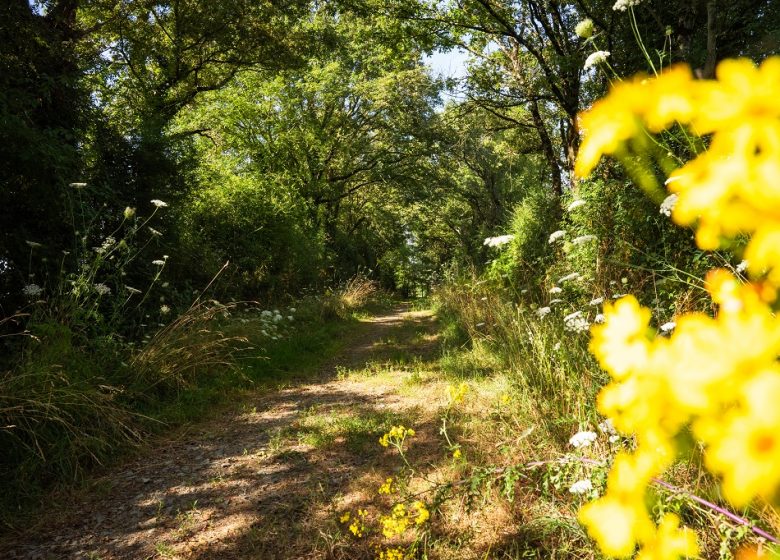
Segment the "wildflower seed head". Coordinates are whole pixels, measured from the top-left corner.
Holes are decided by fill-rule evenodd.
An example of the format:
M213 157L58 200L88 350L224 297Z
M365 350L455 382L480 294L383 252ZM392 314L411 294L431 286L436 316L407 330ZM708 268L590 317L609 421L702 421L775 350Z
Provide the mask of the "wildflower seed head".
M590 38L593 34L594 30L594 26L593 22L590 18L586 18L578 23L575 28L575 33L580 37L586 39Z

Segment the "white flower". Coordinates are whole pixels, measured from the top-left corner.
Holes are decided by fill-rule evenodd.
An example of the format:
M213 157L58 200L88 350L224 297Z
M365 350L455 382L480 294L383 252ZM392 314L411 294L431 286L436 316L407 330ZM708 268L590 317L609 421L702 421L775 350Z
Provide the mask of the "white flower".
M749 264L750 263L746 260L742 260L736 267L736 272L739 273L744 273L747 268L748 268Z
M548 243L551 244L564 237L566 232L562 230L558 230L558 231L553 232L549 237Z
M86 187L88 183L82 182L73 182L68 184L70 187L76 189L81 189Z
M608 434L615 434L617 433L614 427L613 423L611 419L607 418L598 425L599 430L603 433Z
M134 294L140 294L141 292L141 290L139 290L130 286L127 286L126 284L125 288L131 295Z
M553 348L555 350L553 351L557 351L560 350L561 346L561 342L559 341L558 343L557 341Z
M586 62L585 60L584 68L587 69L599 64L605 63L607 59L610 55L610 51L596 51L587 57Z
M294 307L290 307L289 310L291 313L295 313L296 312L296 308Z
M111 288L106 285L102 283L98 283L94 285L95 292L96 291L100 296L109 295L111 292Z
M41 287L36 284L32 283L24 286L22 290L25 296L34 297L40 295L43 291Z
M271 311L267 310L263 310L261 313L261 317L267 318L265 317L270 317L274 314Z
M152 261L152 264L157 266L161 266L165 265L165 261L163 260L158 259Z
M590 18L586 18L578 23L575 28L575 32L578 36L586 39L592 36L594 30L594 26L593 22Z
M597 433L590 431L580 431L573 435L569 440L569 442L573 447L578 448L586 447L593 443L597 438Z
M678 194L671 194L664 199L660 206L659 211L662 214L668 217L670 217L673 209L677 202L678 198Z
M616 443L618 440L619 442L620 437L618 434L616 434L609 437L608 440L611 443Z
M542 307L537 310L537 315L541 318L545 317L545 316L551 312L551 308L546 306L547 307Z
M154 236L162 236L162 233L159 231L151 227L148 228L153 237Z
M293 317L292 315L288 315L287 318L287 320L292 322L294 318Z
M528 293L528 289L522 289L521 292L521 294L526 294Z
M563 303L563 300L561 299L556 298L551 300L550 301L549 303L551 306L559 303Z
M600 298L595 298L590 301L589 304L591 306L597 306L603 303L604 299L603 297L598 297Z
M567 275L559 279L558 283L564 283L568 281L577 280L581 279L582 277L580 273L574 272L572 273Z
M32 249L34 249L42 247L42 244L40 243L28 240L24 242Z
M576 482L569 488L569 492L575 494L585 494L593 490L593 486L590 479L584 479Z
M578 245L586 243L590 241L598 239L596 235L588 234L586 235L578 236L572 240L572 244Z
M594 321L595 324L601 324L605 322L605 315L601 313L600 313L595 316Z
M496 247L504 245L508 243L514 239L514 235L509 234L495 237L491 237L485 238L483 245L491 247Z
M169 306L167 305L162 305L160 308L160 313L163 315L167 315L171 310Z
M555 286L549 290L549 293L554 294L558 294L562 292L562 288Z
M163 283L162 283L161 287L164 288L168 288L169 286L169 282L165 282Z
M586 331L590 325L586 318L583 316L581 311L577 311L564 317L564 326L567 331L580 332Z
M676 322L672 321L670 321L665 323L660 326L660 330L665 333L672 331L676 326Z
M615 295L611 296L612 298L613 299L618 299L623 297L627 295L628 294L622 293L618 293L620 294L613 294Z
M613 6L612 10L625 12L628 8L638 6L642 0L617 0Z
M169 206L168 205L167 203L162 201L158 199L154 199L150 201L152 204L158 208L165 207Z
M575 209L585 205L586 201L581 199L577 199L573 201L568 205L567 210L569 212L573 211Z

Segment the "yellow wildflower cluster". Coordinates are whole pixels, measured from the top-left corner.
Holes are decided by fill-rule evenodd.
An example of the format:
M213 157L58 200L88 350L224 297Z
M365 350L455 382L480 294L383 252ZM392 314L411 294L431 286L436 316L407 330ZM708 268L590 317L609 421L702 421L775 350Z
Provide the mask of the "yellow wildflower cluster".
M458 385L452 385L448 386L448 396L450 405L456 405L462 403L467 392L469 388L468 383L463 382Z
M414 429L404 427L403 425L391 427L390 431L379 438L380 446L387 447L392 444L392 445L401 446L406 437L411 437L417 435Z
M403 549L399 548L391 548L383 551L380 551L378 557L377 555L377 560L404 560L405 556Z
M746 253L753 278L768 271L765 281L745 284L723 269L709 272L706 287L719 310L715 318L697 312L678 317L672 336L658 336L650 326L651 313L630 296L604 306L605 323L592 327L591 349L613 380L599 395L598 406L620 432L637 436L635 452L618 454L609 474L605 496L582 507L579 517L608 556L628 556L640 545L639 559L674 559L698 554L694 533L680 527L678 518L667 514L656 527L645 505L646 486L672 463L677 453L676 436L689 425L695 438L706 446L706 467L721 477L723 493L734 505L743 506L756 497L773 498L780 487L780 323L773 310L780 279L780 57L767 59L759 68L744 60L724 61L717 69L717 81L694 80L688 69L680 66L652 80L637 80L620 84L581 119L586 133L576 171L581 177L589 172L602 154L620 153L624 141L641 138L646 129L655 133L679 121L697 134L713 134L710 149L671 175L669 188L679 196L673 216L681 225L698 222L697 243L704 249L717 247L722 236L752 234Z
M345 512L338 520L343 524L349 523L348 529L354 536L359 538L364 535L366 528L364 521L367 515L366 510L358 509L357 514L353 517L350 512Z
M389 516L382 516L380 520L383 526L382 531L383 535L387 538L402 534L411 526L412 522L416 525L422 525L429 519L430 514L423 501L414 501L409 509L404 503L395 504Z
M392 477L388 477L384 483L379 487L378 492L380 494L386 494L388 495L394 492L393 481Z
M585 133L575 170L578 176L585 177L598 162L602 154L624 154L626 142L647 143L646 131L659 132L676 123L687 126L697 136L713 134L708 150L672 174L668 181L670 191L679 195L671 217L682 226L698 223L697 242L702 249L716 249L722 238L745 233L754 235L744 253L750 271L757 275L768 269L775 284L780 282L780 218L780 73L780 57L770 57L757 68L751 61L744 59L723 61L717 68L717 80L696 80L687 66L677 66L653 79L638 78L617 84L606 97L581 116L580 126Z

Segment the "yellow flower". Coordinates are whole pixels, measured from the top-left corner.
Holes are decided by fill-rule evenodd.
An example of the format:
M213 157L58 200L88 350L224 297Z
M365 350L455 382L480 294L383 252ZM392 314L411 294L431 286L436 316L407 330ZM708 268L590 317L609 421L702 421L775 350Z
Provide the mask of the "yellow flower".
M392 444L392 445L400 447L407 437L415 436L416 432L410 428L406 428L402 425L391 427L390 431L379 438L380 446L387 447Z
M698 556L698 547L695 534L688 528L679 529L679 518L673 514L665 514L653 538L648 541L636 557L636 560L671 560L679 558L692 558Z
M469 388L467 383L463 382L458 385L459 386L451 385L448 388L448 395L449 401L451 405L455 405L460 404L463 400Z
M634 550L637 543L647 537L653 531L652 523L642 503L606 496L603 498L586 504L579 510L579 519L587 528L589 533L597 542L602 552L609 556L624 557L630 555Z
M614 305L606 304L604 308L605 322L599 325L594 325L591 330L592 338L590 345L590 350L598 359L603 367L609 371L615 379L625 378L631 370L646 362L649 350L649 341L646 336L651 315L649 310L641 307L634 296L627 296L618 300Z
M410 522L405 504L401 503L397 503L393 508L389 516L383 516L379 519L383 527L382 532L386 538L392 538L393 536L402 534L408 529Z
M379 552L378 560L404 560L404 553L403 549L399 548L392 548L387 550Z
M742 390L740 407L734 409L722 422L711 423L704 422L696 426L698 435L710 443L706 456L708 469L723 476L722 486L727 499L739 507L745 505L756 496L771 497L780 485L780 405L780 366L775 364L757 374L745 384Z
M415 522L417 525L421 525L427 521L430 517L430 514L424 503L421 501L415 501L412 505L417 511Z
M350 519L351 515L352 514L348 511L341 515L339 519L340 523L347 523Z
M460 448L456 448L453 453L453 455L452 455L454 459L458 459L462 458L462 453Z
M393 481L392 477L388 477L384 483L380 487L378 491L379 494L390 494L394 491L393 486Z

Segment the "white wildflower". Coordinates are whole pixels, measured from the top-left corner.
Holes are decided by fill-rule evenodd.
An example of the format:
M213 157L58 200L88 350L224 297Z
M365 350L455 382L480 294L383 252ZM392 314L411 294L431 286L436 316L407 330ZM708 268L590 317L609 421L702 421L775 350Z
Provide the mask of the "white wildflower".
M582 277L580 273L574 272L572 273L567 275L559 279L558 282L560 284L564 283L568 281L576 280L580 280Z
M736 267L736 272L739 273L744 273L748 267L750 263L746 260L742 260Z
M585 494L593 490L593 486L590 479L584 479L576 482L569 487L569 492L575 494Z
M563 303L563 300L561 299L556 298L549 301L550 306L561 303Z
M98 283L94 285L94 287L95 291L101 296L108 295L112 292L111 291L110 287L109 287L103 283Z
M592 299L589 303L589 306L596 306L600 305L604 302L604 298L602 297Z
M611 419L607 418L598 425L600 431L605 434L617 434L616 430Z
M637 6L641 3L642 0L617 0L613 6L612 10L624 12L629 8Z
M485 238L483 245L491 247L496 247L504 245L508 243L513 240L515 236L511 234L507 234L509 235L504 235L495 237L491 237Z
M154 236L162 236L162 233L159 231L151 227L148 228L153 237Z
M288 315L287 318L288 321L292 322L294 319L294 317L292 315Z
M600 313L595 316L594 321L595 324L601 324L605 322L605 315L601 313Z
M590 445L597 440L597 434L592 431L580 431L575 434L569 439L569 443L576 448L581 448L586 447Z
M578 36L586 39L591 37L593 35L594 27L593 21L589 18L586 18L578 23L575 28L575 32Z
M169 312L170 314L171 309L168 305L162 305L160 308L160 313L163 315L167 315Z
M590 325L586 318L583 316L581 311L577 311L564 317L564 326L567 331L578 332L583 332L587 330Z
M43 290L39 285L32 283L24 286L22 292L27 296L31 297L35 297L41 294Z
M588 234L586 235L578 236L572 240L572 244L578 245L586 243L590 241L598 239L596 235Z
M165 265L165 261L163 260L158 259L152 261L152 264L157 266L161 266Z
M607 59L610 55L610 51L596 51L587 57L584 66L585 70L599 64L605 63Z
M626 296L628 294L622 293L611 295L612 299L619 299Z
M34 249L42 247L42 244L40 243L28 240L24 242L32 249Z
M559 230L554 232L549 236L548 243L551 244L557 241L565 236L565 231L561 230Z
M70 187L76 189L82 189L86 187L88 183L82 182L73 182L68 184Z
M558 294L562 292L562 288L555 286L553 286L549 291L549 293L554 294Z
M158 199L154 199L150 201L155 207L159 208L163 207L167 207L168 205L167 203L162 201Z
M619 441L620 437L618 434L616 434L609 437L608 440L611 443L615 443Z
M581 199L576 199L569 204L566 211L570 212L586 204L586 201Z
M556 351L559 351L561 347L561 342L559 341L558 343L557 341L553 348L555 352Z
M295 313L297 311L295 307L290 307L289 310L291 313Z
M664 199L660 206L659 211L662 214L670 218L672 211L676 204L678 199L678 194L671 194Z
M131 295L136 294L140 294L141 292L141 290L139 290L130 286L127 286L126 284L125 288Z
M670 321L665 323L660 326L660 330L665 333L667 333L675 329L676 325L676 322L672 321Z
M551 312L551 308L547 306L543 307L542 307L537 310L537 315L541 318L545 317L545 316Z
M165 282L163 283L162 283L161 287L164 288L168 288L169 286L169 282Z

